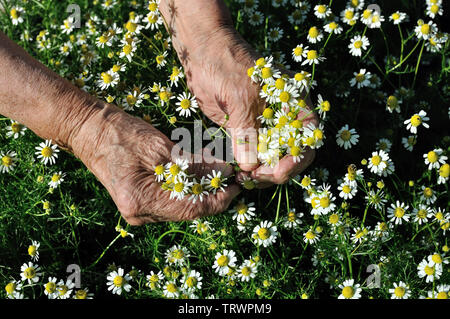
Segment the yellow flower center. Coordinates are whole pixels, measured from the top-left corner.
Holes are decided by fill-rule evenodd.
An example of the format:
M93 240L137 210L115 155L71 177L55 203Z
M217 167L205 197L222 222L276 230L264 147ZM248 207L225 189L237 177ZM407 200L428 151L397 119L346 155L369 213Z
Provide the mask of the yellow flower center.
M342 290L342 294L345 298L349 299L353 297L354 295L354 291L353 287L349 286L345 286Z
M392 18L394 21L400 19L400 14L396 13L393 13L392 16Z
M59 291L60 296L62 296L66 294L68 292L69 288L65 285L60 285L62 286L58 286L57 288Z
M342 131L340 135L341 139L345 141L349 141L351 137L351 135L350 131L346 130Z
M129 55L132 51L132 46L129 44L127 44L123 46L122 51L127 55Z
M323 138L323 134L322 130L318 129L316 129L313 131L313 135L316 140L322 140Z
M358 40L354 42L354 47L358 49L362 47L363 42L360 40Z
M286 103L290 100L291 96L289 92L284 91L280 93L279 98L282 103Z
M311 38L315 38L318 37L319 33L319 30L315 27L311 27L309 30L309 35Z
M351 192L351 190L350 186L346 185L344 185L342 189L343 192L347 194Z
M329 223L334 225L334 224L338 223L339 219L339 215L337 214L334 214L330 215L329 219Z
M291 155L295 157L295 156L299 156L301 153L302 149L300 147L296 146L292 146L290 152Z
M416 114L412 116L410 120L412 126L416 127L420 125L422 122L422 120L420 116Z
M86 299L87 297L87 292L84 290L77 290L75 294L76 299Z
M354 12L351 10L346 10L345 13L345 18L348 20L352 20L354 16Z
M21 124L15 122L11 124L11 131L14 133L19 133L21 129Z
M422 34L426 35L430 33L430 25L428 24L424 24L420 27L422 28L420 29Z
M436 297L438 299L448 299L448 293L444 291L442 291L438 293Z
M217 259L217 263L220 267L224 267L228 265L229 261L229 258L227 256L223 255L221 256Z
M431 260L432 258L432 261L438 264L441 264L442 262L442 257L438 254L433 254Z
M125 281L123 277L121 276L116 276L113 280L113 284L117 287L122 287L124 285L124 281Z
M53 282L48 282L45 286L45 290L49 293L51 294L55 292L56 290L56 284Z
M165 59L164 55L159 55L155 58L157 63L157 64L161 64Z
M371 161L374 166L378 166L381 162L382 160L380 156L378 155L376 155L372 157L371 160Z
M303 54L304 49L301 47L297 47L293 50L295 51L293 52L295 56L299 56Z
M430 163L434 163L438 161L438 156L436 152L432 151L428 152L427 156L428 160Z
M404 287L396 287L394 291L395 296L400 297L400 298L404 296L406 291Z
M333 30L337 29L338 25L337 23L333 21L334 22L329 23L329 27L332 31Z
M198 281L197 278L193 277L188 277L186 281L186 285L190 288L192 288L196 286Z
M405 210L401 207L397 207L394 211L394 216L398 218L400 218L404 216L405 212Z
M429 276L434 275L435 271L434 267L435 266L431 267L427 265L427 266L424 267L424 272Z
M35 256L37 251L37 250L36 246L32 245L31 244L28 248L28 254L31 256Z
M186 109L190 108L191 104L191 101L188 99L183 99L180 103L180 105L182 109Z
M330 203L330 199L328 197L324 197L320 199L320 206L324 208L325 208L329 207Z
M430 188L428 187L424 189L423 192L424 196L428 198L432 197L433 193L433 190Z
M322 14L326 12L326 6L324 5L319 5L317 9L318 12Z
M417 217L421 219L422 219L426 218L427 214L427 211L423 209L419 210L417 213Z
M212 187L217 189L218 188L221 186L221 179L218 177L214 177L210 182L210 184Z
M10 283L8 283L5 287L6 292L11 295L15 290L16 288L16 284L12 282Z
M166 287L167 291L171 293L174 293L178 291L178 289L176 285L172 283L169 283Z
M172 254L173 257L178 260L182 259L184 257L184 253L183 250L179 249L177 249L173 251Z
M137 97L133 96L135 95L130 94L128 96L127 94L126 100L129 105L134 105L137 101Z
M36 271L33 267L29 267L24 270L24 276L28 279L34 278L36 275Z
M263 112L263 114L262 114L265 119L269 119L273 118L274 112L271 108L265 108Z
M148 10L153 12L157 10L158 8L158 4L154 2L151 2L148 7Z
M13 160L10 156L6 155L2 157L1 160L2 165L8 167L12 165L13 161Z
M262 68L261 72L261 76L263 79L267 79L271 77L272 77L273 73L271 68L269 67L265 67L263 68Z
M175 176L179 174L181 170L181 169L177 164L173 164L169 169L170 172L172 176Z
M133 21L128 21L125 26L126 29L130 32L135 32L137 28L138 25L137 24L132 22Z
M327 101L323 101L321 104L321 109L325 112L326 112L330 111L331 106L329 101L325 100Z
M192 192L194 195L198 195L202 193L203 191L203 186L200 184L194 184L192 187Z
M311 184L311 178L307 176L306 176L302 179L301 184L302 186L307 187Z
M101 75L102 79L105 84L108 84L112 82L113 81L113 77L109 74L105 72L104 71Z
M310 230L305 234L305 237L310 240L315 238L316 236L314 232Z
M310 60L314 60L318 58L318 55L316 50L311 50L309 51L308 51L307 55L307 59Z
M164 167L163 165L159 165L155 167L155 173L158 175L162 175L164 172Z
M450 165L447 163L446 163L440 167L439 170L439 175L444 178L448 178L449 177L450 169Z
M266 228L260 228L258 231L258 236L261 240L265 240L269 238L270 236L270 231Z
M10 10L10 14L12 18L16 20L16 18L17 20L19 16L19 12L14 8Z

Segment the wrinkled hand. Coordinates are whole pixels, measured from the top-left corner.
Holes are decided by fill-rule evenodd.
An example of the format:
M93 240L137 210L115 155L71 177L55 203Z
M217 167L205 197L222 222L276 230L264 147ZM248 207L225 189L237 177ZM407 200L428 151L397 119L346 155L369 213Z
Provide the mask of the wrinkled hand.
M78 136L73 139L73 151L96 176L107 189L122 215L130 225L139 225L150 222L190 220L224 211L240 190L236 184L227 187L224 192L219 192L204 197L203 202L197 201L194 205L187 197L182 200L170 199L170 193L161 189L160 184L155 181L154 166L176 160L170 156L174 144L163 134L152 126L141 119L132 116L111 105L107 106L87 120L80 131ZM192 173L203 176L209 173L214 169L219 170L226 176L232 172L232 167L219 161L215 163L206 163L192 164Z
M221 26L209 36L197 37L198 41L195 45L187 44L181 40L175 40L174 44L186 73L188 86L195 96L204 114L217 124L222 125L231 132L234 156L243 172L237 175L239 181L244 175L249 176L258 181L258 187L266 187L271 185L284 183L301 172L314 160L315 150L307 149L303 158L299 163L295 163L290 155L285 156L274 168L259 166L257 158L257 129L259 125L257 118L263 111L265 107L265 101L259 97L260 86L252 82L247 75L247 69L252 66L259 57L245 40L232 28L231 23ZM301 111L298 118L305 118L302 123L306 126L311 122L317 125L318 121L315 113L308 114ZM306 101L308 107L311 108L311 102L309 97Z

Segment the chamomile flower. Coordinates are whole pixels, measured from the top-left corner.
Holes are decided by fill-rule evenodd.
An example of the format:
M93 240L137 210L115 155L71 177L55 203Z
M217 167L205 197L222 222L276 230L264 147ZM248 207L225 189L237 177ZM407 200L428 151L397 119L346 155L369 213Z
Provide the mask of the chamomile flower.
M366 200L368 204L378 210L381 210L384 206L387 201L388 200L384 197L384 193L383 192L379 190L375 192L374 190L369 190L369 191L365 197Z
M393 22L394 25L400 24L401 23L407 19L407 14L402 12L396 11L389 16L389 20Z
M167 298L178 298L180 294L180 289L176 284L175 282L167 281L163 287L163 296Z
M441 148L435 149L434 149L426 154L423 155L424 161L427 166L428 166L428 170L438 169L442 166L441 165L445 164L448 158L447 156L443 155L443 150Z
M250 260L245 260L241 266L237 269L237 276L241 281L246 282L251 280L249 279L255 278L257 271L257 265L254 261Z
M350 80L350 84L352 87L355 86L359 89L361 88L370 86L370 83L371 73L366 71L366 69L360 69L360 71L358 72L354 72L354 77Z
M121 41L121 50L119 56L121 58L125 58L129 61L127 62L131 62L135 52L137 49L136 43L138 42L130 38L126 38L126 39Z
M129 274L125 274L123 269L119 267L118 269L111 272L107 275L107 279L108 291L112 291L113 294L121 295L123 290L124 291L129 292L131 288L131 286L129 283L130 279L131 281L131 277Z
M418 272L418 276L421 278L425 278L426 283L439 279L442 273L442 265L431 262L426 259L423 259L420 263L417 268Z
M362 289L361 289L359 284L355 284L354 279L348 279L343 282L343 283L339 285L340 290L341 288L341 293L338 297L338 299L360 299L361 297L361 293Z
M194 233L201 235L207 232L213 231L213 228L211 223L207 221L194 220L190 226L189 227L193 229Z
M438 285L435 290L436 291L432 291L428 292L428 298L433 299L449 299L450 295L450 285L449 285L441 284L443 285Z
M402 139L402 144L406 150L410 151L410 152L412 151L414 146L417 142L417 135L410 135L412 136L404 137Z
M421 112L415 114L409 119L404 121L404 124L407 125L407 130L414 134L417 134L417 128L421 125L425 127L425 128L429 128L429 126L426 122L430 119L426 115L428 114L423 110L419 111Z
M24 295L23 296L22 289L23 285L22 283L15 280L8 282L5 287L6 295L8 299L23 299Z
M197 289L201 289L202 285L202 279L201 275L198 271L192 270L191 270L182 278L181 282L183 283L183 288L187 291L191 291Z
M55 299L59 296L59 292L57 289L57 278L55 277L50 277L49 276L48 281L44 286L44 292L46 296L47 294L48 299Z
M332 21L324 25L324 28L325 32L330 33L338 34L342 33L343 29L336 21Z
M276 41L280 40L283 35L284 31L279 27L274 27L269 30L267 36L269 41L274 42L278 42Z
M346 182L343 182L343 183L339 185L338 190L340 191L339 196L345 200L347 200L351 199L355 196L357 192L357 188L355 184L350 183Z
M398 98L394 95L389 95L386 101L386 110L391 113L392 113L395 111L398 113L400 113L400 105L402 104L403 100Z
M57 188L64 180L64 178L66 174L61 171L54 173L51 178L50 182L47 184L51 187L49 188Z
M298 44L292 51L292 57L295 62L302 62L303 59L306 58L307 50L308 50L308 46L305 46L304 48L303 44Z
M358 244L368 239L368 236L370 233L369 229L366 227L358 227L353 229L354 233L351 237L351 239L354 244Z
M381 138L376 144L376 149L378 150L382 150L387 153L389 153L391 149L392 145L392 142L389 140L385 138Z
M120 77L118 73L113 72L110 70L101 73L96 83L98 87L102 90L106 90L110 87L115 87L119 82Z
M85 289L80 289L76 290L74 295L73 299L78 299L82 300L87 299L93 299L94 294L89 292L89 289L87 288L83 288Z
M394 287L389 289L389 293L391 293L391 299L407 299L410 297L411 293L411 291L408 285L405 283L401 281L398 283L393 283L393 285Z
M40 273L41 268L37 265L36 265L31 262L27 262L29 263L24 263L21 267L21 279L28 282L28 284L34 284L38 282L39 278L42 274L43 273Z
M251 220L255 215L256 207L254 207L254 202L253 202L246 204L244 200L242 200L235 205L233 209L230 210L231 213L233 213L232 219L237 221L239 222L244 220L245 221Z
M321 147L324 143L325 136L324 133L324 127L322 123L321 122L317 128L313 123L309 123L304 129L302 140L303 144L308 147L312 149L317 149Z
M204 197L209 195L209 194L206 190L206 179L203 175L199 181L195 178L192 179L190 190L190 195L189 200L191 200L194 205L198 199L201 203L202 202Z
M307 38L310 43L316 43L320 42L323 38L324 37L322 31L321 33L320 29L314 26L309 29Z
M264 19L264 14L257 10L255 10L250 13L249 12L249 17L248 21L250 25L254 26L258 26L261 25Z
M439 15L443 15L443 13L442 2L434 2L436 3L431 3L427 4L426 13L426 15L433 19Z
M165 66L167 62L166 58L169 52L165 51L161 54L157 55L155 59L156 63L156 64L157 69L160 69Z
M446 259L442 257L444 256L438 253L434 253L434 254L428 256L427 258L430 265L437 265L443 267L444 264L448 264L450 263L449 259Z
M414 208L412 215L415 218L412 220L420 225L427 222L429 218L432 218L433 214L431 208L430 209L427 205L421 204L419 204L417 208Z
M19 137L24 135L27 128L23 125L16 121L12 120L10 125L6 127L7 133L6 131L6 135L8 138L12 138L11 137L15 139L19 138Z
M32 240L32 242L28 247L28 254L31 258L31 260L37 262L39 259L39 250L40 244L38 241Z
M256 246L264 245L262 246L267 247L273 244L276 240L278 236L278 233L277 228L272 222L268 221L261 221L261 223L254 228L252 237L254 242Z
M331 15L332 13L331 9L326 5L324 4L319 4L314 7L314 14L317 18L322 19L324 19Z
M410 218L410 215L406 212L409 208L409 206L404 203L399 202L401 201L396 201L396 204L392 203L390 208L389 206L388 211L388 218L397 225L397 223L401 225L403 221L408 222Z
M316 179L312 178L308 175L305 175L300 182L300 186L304 189L310 189L310 188L315 186Z
M370 44L369 39L365 36L357 35L352 38L348 47L349 49L350 54L354 56L361 56L363 51L367 50L367 49Z
M159 28L163 23L163 19L159 13L159 12L150 11L147 15L144 21L144 23L147 22L145 29L149 29L153 31L154 30Z
M177 158L176 160L175 158L175 163L171 162L167 163L165 166L166 171L165 172L165 177L173 182L176 182L181 179L181 180L186 179L187 175L186 171L189 166L188 161L185 159L181 158Z
M359 17L359 13L355 11L355 9L351 7L347 7L345 10L341 11L340 15L343 22L351 26L352 26L358 21Z
M181 116L190 117L192 112L197 113L196 108L197 110L198 106L195 96L191 96L191 94L189 93L183 92L183 93L177 96L178 102L176 102L177 107L176 110L179 114Z
M315 50L308 50L306 54L306 58L305 59L302 63L302 65L306 65L306 64L310 65L314 64L318 64L324 60L325 60L325 57L320 56L319 52L318 52Z
M146 276L146 281L147 279L146 286L148 287L153 290L154 290L161 287L162 280L164 279L164 275L161 270L157 273L156 273L153 271L151 271L149 275Z
M64 34L71 34L75 27L74 18L75 17L70 16L70 17L66 19L63 21L63 25L60 26L61 32Z
M23 17L24 15L24 8L16 6L10 9L10 15L11 21L13 25L17 25L23 23L24 19Z
M436 201L437 197L435 193L431 187L422 186L421 190L422 190L421 194L420 195L420 201L425 203L428 205L432 205Z
M0 151L0 172L3 173L7 173L11 172L15 168L17 160L17 156L16 152L12 151L9 151L5 153L2 151Z
M306 243L313 244L317 243L320 239L320 235L315 230L311 228L307 232L303 233L304 238L304 242Z
M286 84L279 92L277 95L277 102L281 103L282 108L289 108L289 109L297 105L297 97L299 97L299 93L297 87L294 85L290 84Z
M357 134L356 130L352 128L353 129L349 129L348 124L346 124L337 132L336 137L336 141L339 146L344 148L345 149L350 149L352 146L357 144L359 140L359 134Z
M224 276L228 274L230 270L230 268L234 268L236 265L237 258L235 256L235 252L232 250L226 250L226 249L221 252L219 252L215 255L215 259L214 263L212 267L220 276Z
M296 213L296 209L292 207L285 217L283 224L283 227L287 229L293 229L298 227L302 222L301 218L302 218L304 214L300 212L301 213Z
M56 144L52 146L52 141L50 140L45 140L45 142L41 142L37 147L34 148L38 151L34 153L39 156L36 157L45 165L50 164L48 165L52 165L56 163L56 159L58 158L59 149L58 149Z
M169 77L170 83L171 86L175 85L175 87L178 87L178 81L183 78L184 78L184 73L181 67L173 66L172 68L172 72Z
M338 226L342 225L343 222L341 216L338 212L334 212L328 216L328 220L327 221L330 226L334 228L338 227Z
M443 163L445 164L441 165L438 171L438 177L437 184L444 184L448 182L449 178L450 169L450 165L447 163Z
M188 257L190 257L190 253L188 249L185 247L178 245L174 245L166 251L165 255L166 259L166 262L169 264L180 265L184 265L187 261Z
M417 25L414 30L416 36L419 40L424 39L422 40L427 40L435 33L437 28L435 23L431 20L427 23L423 23L425 22L423 20L419 20Z
M368 161L368 167L372 173L374 173L378 175L382 175L383 171L387 168L387 163L389 159L389 155L385 152L381 150L373 152L371 157Z
M222 176L222 172L213 170L212 173L207 175L206 182L206 189L210 191L215 195L218 190L224 191L224 188L228 185L224 182L226 181L226 177Z
M330 110L331 109L331 105L329 101L322 98L321 94L319 94L318 97L318 105L317 103L318 112L321 118L324 119L325 119L326 115Z
M57 298L60 299L69 299L75 287L75 283L72 282L72 280L68 279L66 281L62 280L59 281L56 287L57 293Z

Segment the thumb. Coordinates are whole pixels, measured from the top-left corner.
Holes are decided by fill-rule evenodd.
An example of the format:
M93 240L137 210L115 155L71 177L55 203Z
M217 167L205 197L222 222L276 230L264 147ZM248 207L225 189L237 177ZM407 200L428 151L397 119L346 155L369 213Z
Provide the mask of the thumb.
M232 139L233 153L236 160L240 168L244 171L251 171L255 169L259 166L257 156L258 134L257 130L254 126L249 128L229 128L231 135Z
M232 185L225 187L223 191L216 192L216 194L211 194L205 197L203 203L203 211L205 215L214 215L222 212L226 210L234 198L239 195L241 191L240 187L236 184L232 184Z

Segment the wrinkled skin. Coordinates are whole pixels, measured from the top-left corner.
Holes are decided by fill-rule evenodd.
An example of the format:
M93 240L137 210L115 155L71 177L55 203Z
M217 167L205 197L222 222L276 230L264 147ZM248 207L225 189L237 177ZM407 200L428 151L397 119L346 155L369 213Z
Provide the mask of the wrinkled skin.
M291 156L286 156L273 168L260 166L257 160L256 148L257 142L257 129L259 125L257 118L264 111L265 103L259 96L260 86L252 82L247 75L247 69L252 66L259 57L251 47L236 31L233 27L230 15L222 1L197 0L207 7L203 10L197 10L195 14L196 19L192 20L189 15L190 6L185 6L184 1L170 0L162 0L161 5L161 10L166 22L166 27L171 34L174 47L185 70L188 86L196 97L204 114L218 125L222 125L228 129L232 135L233 151L236 160L243 171L237 175L238 182L244 175L249 176L258 181L258 187L267 187L274 183L279 184L284 183L302 171L313 161L315 154L314 150L309 149L304 153L304 157L300 163L294 163ZM318 121L316 114L311 112L303 121L304 126L311 122L317 125ZM185 28L196 29L195 37L185 31ZM211 21L209 27L204 26L203 20ZM302 112L298 118L303 118L306 114ZM311 102L308 96L307 103L310 108ZM196 21L201 21L199 26L196 25ZM293 72L285 71L292 76Z
M74 151L97 177L107 189L126 221L132 225L139 225L150 222L191 220L224 211L233 199L240 191L238 185L229 185L224 193L220 191L213 195L205 196L201 203L198 199L194 205L186 196L183 200L169 199L170 193L161 188L154 175L154 166L178 159L178 153L172 158L171 154L174 144L163 134L141 119L129 115L112 105L109 105L90 118L73 142ZM189 172L201 176L207 176L213 169L222 171L226 177L232 173L232 167L220 161L193 163Z

